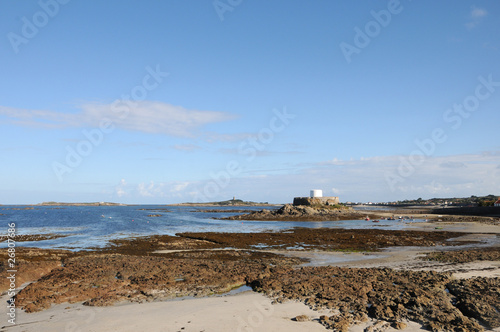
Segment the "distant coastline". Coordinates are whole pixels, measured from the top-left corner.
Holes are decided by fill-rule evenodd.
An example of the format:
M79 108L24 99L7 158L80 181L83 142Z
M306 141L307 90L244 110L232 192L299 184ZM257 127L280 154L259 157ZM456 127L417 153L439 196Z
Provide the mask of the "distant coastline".
M110 202L89 202L85 203L85 202L74 203L56 202L51 201L49 202L44 202L34 205L43 206L128 206L129 204L116 203Z
M232 200L228 200L216 202L196 203L190 202L174 204L169 204L166 206L180 206L203 207L212 207L217 206L215 207L228 206L281 206L284 204L270 204L267 202L260 202L244 201L240 199L233 198Z
M281 206L284 204L270 204L267 202L260 202L244 201L240 199L232 199L223 201L198 203L190 202L171 204L129 204L110 202L74 202L70 203L66 202L59 202L51 201L28 205L31 206L120 206L143 205L154 205L177 206L204 207L242 206Z

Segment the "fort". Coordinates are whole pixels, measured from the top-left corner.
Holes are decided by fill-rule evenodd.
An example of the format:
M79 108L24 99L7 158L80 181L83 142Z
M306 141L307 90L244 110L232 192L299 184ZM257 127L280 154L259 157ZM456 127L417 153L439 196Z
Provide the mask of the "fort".
M335 205L339 204L339 197L335 196L322 196L322 190L310 190L310 197L295 197L293 201L293 205L296 206L302 205L306 206L321 205Z

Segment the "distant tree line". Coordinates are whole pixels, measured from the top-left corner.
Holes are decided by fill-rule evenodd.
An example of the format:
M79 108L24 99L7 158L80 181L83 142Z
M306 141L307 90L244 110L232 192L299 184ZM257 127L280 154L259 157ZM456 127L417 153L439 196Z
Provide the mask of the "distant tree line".
M459 198L455 197L451 198L438 198L424 199L420 198L412 200L405 200L394 202L388 203L391 205L437 205L460 206L478 206L482 207L493 206L499 197L500 196L490 194L486 196L477 196L473 195L469 197Z

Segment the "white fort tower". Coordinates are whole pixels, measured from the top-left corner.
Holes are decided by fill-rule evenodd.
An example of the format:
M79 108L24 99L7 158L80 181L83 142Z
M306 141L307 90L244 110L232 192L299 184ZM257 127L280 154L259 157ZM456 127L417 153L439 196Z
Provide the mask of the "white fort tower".
M316 189L314 189L310 191L310 197L313 198L323 197L323 193L322 190Z

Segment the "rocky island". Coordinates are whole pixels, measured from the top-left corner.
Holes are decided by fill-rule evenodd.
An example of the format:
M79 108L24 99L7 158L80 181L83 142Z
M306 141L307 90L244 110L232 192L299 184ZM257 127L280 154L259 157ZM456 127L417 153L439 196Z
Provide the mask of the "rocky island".
M286 204L277 209L264 209L257 211L252 211L246 214L232 216L221 219L230 220L251 220L274 221L331 221L344 220L359 219L367 215L356 211L352 208L339 203L339 197L315 197L312 195L317 194L317 190L311 192L311 197L295 197L292 204Z
M274 204L270 204L267 202L258 202L246 201L233 197L233 199L222 201L199 203L190 202L175 204L169 204L169 206L181 206L202 207L213 207L236 206L277 206Z
M230 220L251 220L274 221L329 221L344 220L359 219L367 215L356 211L352 208L341 205L311 205L313 206L287 204L276 210L263 209L258 211L254 211L247 214L232 216L221 219Z
M37 205L44 206L125 206L126 204L117 203L111 202L78 202L74 203L62 202L49 201L47 202L43 202Z

